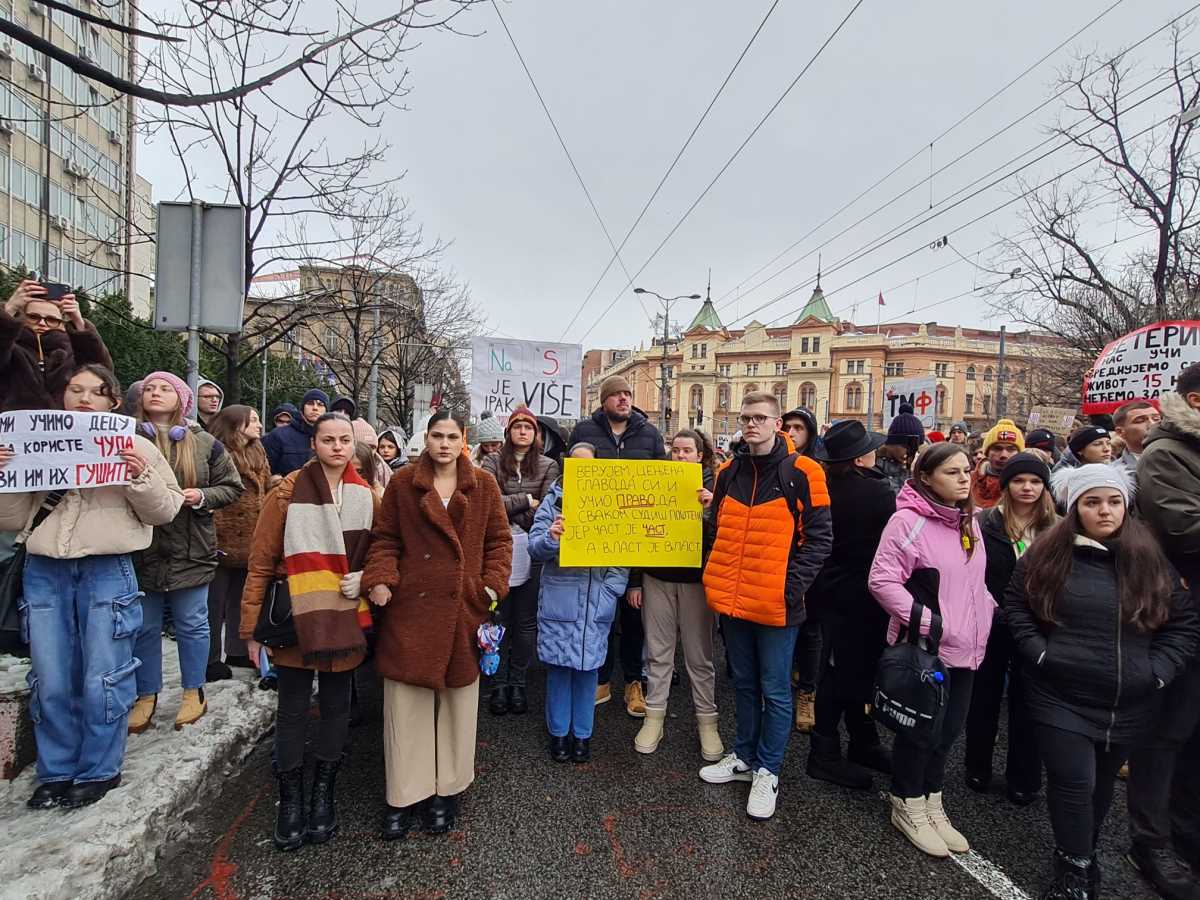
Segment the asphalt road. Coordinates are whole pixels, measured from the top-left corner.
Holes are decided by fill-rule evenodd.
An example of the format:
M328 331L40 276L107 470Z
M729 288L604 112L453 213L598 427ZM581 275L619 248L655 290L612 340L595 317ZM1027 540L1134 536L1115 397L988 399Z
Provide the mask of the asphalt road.
M930 860L891 829L880 791L860 794L806 778L807 737L794 733L784 765L778 813L770 823L753 823L743 814L748 784L708 785L697 779L700 760L686 683L674 688L666 738L655 755L641 756L631 746L640 723L626 716L618 697L598 710L592 764L554 764L545 752L541 670L532 672L530 686L531 712L523 717L480 714L477 781L463 798L457 830L440 837L417 835L404 842L386 843L375 837L384 799L380 699L376 691L363 698L367 721L352 729L350 753L339 782L340 835L331 843L284 855L273 850L270 837L274 813L269 739L262 743L233 777L191 817L159 864L158 875L128 895L128 900L232 900L344 898L655 898L659 897L954 898L1036 897L1045 879L1052 841L1043 800L1019 810L1006 801L1001 790L981 796L964 787L959 753L953 758L945 797L954 822L973 844L973 855L958 861ZM1121 857L1127 843L1123 783L1102 837L1106 898L1153 898ZM733 729L732 689L723 672L718 676L723 736L730 743Z

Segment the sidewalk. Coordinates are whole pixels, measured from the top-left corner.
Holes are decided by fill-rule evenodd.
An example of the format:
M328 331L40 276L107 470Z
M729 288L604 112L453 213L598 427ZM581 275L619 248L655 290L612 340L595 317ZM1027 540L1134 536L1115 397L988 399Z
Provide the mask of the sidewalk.
M121 786L95 805L79 810L30 811L24 804L36 785L35 766L30 764L14 782L0 782L0 900L85 900L119 898L156 870L159 849L187 831L187 814L233 772L273 722L276 693L257 689L257 673L235 669L235 680L207 685L208 713L196 724L176 733L172 726L181 697L176 645L164 640L163 666L166 688L160 696L154 727L140 736L130 736Z

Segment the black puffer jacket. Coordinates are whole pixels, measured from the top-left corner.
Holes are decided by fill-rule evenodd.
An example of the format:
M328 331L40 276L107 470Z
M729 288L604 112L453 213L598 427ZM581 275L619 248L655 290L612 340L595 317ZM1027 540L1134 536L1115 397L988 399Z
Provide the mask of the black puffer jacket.
M1028 555L1018 562L1005 595L1005 614L1028 678L1027 696L1032 721L1084 735L1093 740L1119 744L1134 742L1151 726L1159 699L1159 687L1171 682L1183 669L1200 635L1197 613L1176 579L1171 617L1156 632L1144 632L1121 620L1114 554L1120 552L1119 542L1108 548L1084 538L1077 538L1071 569L1055 607L1056 625L1038 620L1028 605L1025 584Z
M571 434L569 447L581 442L591 443L596 449L596 456L600 459L660 460L668 458L661 433L640 410L635 408L632 412L622 435L618 438L613 433L604 409L597 410L590 418L579 421Z
M661 581L675 584L700 582L703 574L703 565L692 568L677 567L667 568L650 568L643 570L635 570L631 571L630 587L642 586L642 576L648 574ZM702 560L706 558L715 536L715 523L707 513L703 516L702 535ZM711 491L714 485L715 477L713 470L705 468L702 474L703 487Z

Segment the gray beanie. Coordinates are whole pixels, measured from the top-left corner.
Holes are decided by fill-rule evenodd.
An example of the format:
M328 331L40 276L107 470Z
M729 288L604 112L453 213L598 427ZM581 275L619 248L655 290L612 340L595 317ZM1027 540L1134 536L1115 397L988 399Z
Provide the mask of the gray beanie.
M476 443L495 442L504 442L504 431L498 419L494 417L489 417L480 420L475 429L475 435Z
M1053 491L1057 501L1069 511L1073 508L1080 497L1088 491L1097 488L1108 488L1118 490L1122 495L1127 508L1130 503L1133 491L1131 484L1124 468L1106 464L1094 463L1072 468L1061 469L1052 478Z

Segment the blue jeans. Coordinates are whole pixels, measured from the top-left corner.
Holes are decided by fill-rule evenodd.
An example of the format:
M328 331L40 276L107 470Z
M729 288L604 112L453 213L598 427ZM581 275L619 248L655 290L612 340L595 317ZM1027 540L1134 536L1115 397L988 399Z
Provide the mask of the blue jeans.
M129 555L104 555L66 561L31 554L26 559L23 577L22 623L30 641L32 666L28 679L31 692L30 711L36 737L38 778L41 783L72 781L79 783L109 780L120 773L126 745L127 716L135 700L135 672L141 663L134 655L134 641L142 622L142 603L134 570Z
M734 681L737 730L734 751L740 760L755 770L761 766L778 777L792 725L793 701L790 680L791 664L799 626L768 626L730 617L723 617L724 638Z
M137 673L137 696L146 696L159 693L162 688L162 622L164 605L169 602L175 624L182 685L184 689L200 688L205 684L210 640L207 598L209 586L205 584L197 587L162 592L146 591L144 602L144 622L138 635L135 652L143 664Z
M548 730L553 737L564 737L571 733L577 738L586 739L591 737L593 728L596 690L599 676L599 669L584 671L546 664L546 718Z

